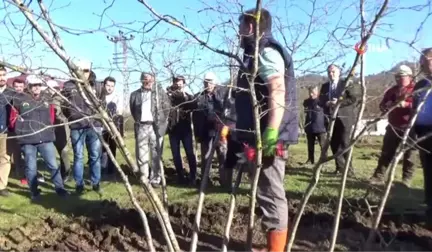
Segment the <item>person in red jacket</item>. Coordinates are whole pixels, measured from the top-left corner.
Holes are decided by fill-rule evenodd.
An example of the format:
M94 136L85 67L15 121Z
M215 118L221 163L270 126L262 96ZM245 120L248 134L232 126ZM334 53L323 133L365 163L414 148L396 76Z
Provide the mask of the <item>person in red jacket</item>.
M413 100L411 95L414 89L413 74L411 69L405 65L401 65L398 70L395 76L397 84L388 89L385 93L380 105L381 111L386 112L397 103L405 97L406 97L401 103L388 114L388 120L389 124L386 129L386 132L383 139L383 144L380 159L379 157L378 165L371 179L371 184L378 184L382 183L388 166L396 153L398 147L410 121ZM402 183L408 187L409 187L414 171L414 164L412 160L412 148L404 153L403 164ZM414 131L410 131L409 139L410 141L414 140L415 135Z
M60 172L59 166L56 159L56 150L54 145L55 135L53 126L55 118L55 112L54 105L47 98L41 95L41 87L43 82L38 76L29 75L26 80L28 84L29 94L22 93L15 97L12 103L13 105L10 115L10 125L18 137L17 140L24 154L25 168L25 172L31 194L31 199L35 200L39 198L41 192L38 188L37 171L37 153L40 154L51 173L51 178L55 187L55 190L58 195L63 197L69 194L64 188L63 181Z

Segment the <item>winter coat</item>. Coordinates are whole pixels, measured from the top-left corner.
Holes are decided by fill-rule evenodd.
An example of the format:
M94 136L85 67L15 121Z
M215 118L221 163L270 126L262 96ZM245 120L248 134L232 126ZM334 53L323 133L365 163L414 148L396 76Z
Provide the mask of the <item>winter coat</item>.
M151 92L151 100L152 104L151 108L151 112L154 119L154 126L157 126L159 135L163 136L166 134L168 122L169 113L171 108L170 101L166 93L161 86L154 83ZM135 122L136 123L140 123L142 114L142 104L143 90L144 89L140 88L130 94L130 106L131 114ZM156 87L158 92L158 100L156 94ZM158 101L158 104L155 102Z
M13 107L11 111L10 120L11 129L13 128L17 136L24 136L17 139L18 143L22 145L27 144L37 144L51 142L55 142L55 133L53 127L48 127L54 125L55 115L55 108L48 96L41 96L40 99L35 99L29 94L23 93L16 96L13 101Z

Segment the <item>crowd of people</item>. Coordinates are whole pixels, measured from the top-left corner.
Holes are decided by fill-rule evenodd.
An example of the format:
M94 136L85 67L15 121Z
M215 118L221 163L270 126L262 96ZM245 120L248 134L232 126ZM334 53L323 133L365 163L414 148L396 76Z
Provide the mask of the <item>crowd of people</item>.
M140 77L141 87L131 93L129 106L134 125L136 158L139 170L135 171L148 178L153 188L161 184L161 158L164 135L168 135L175 168L179 184L196 185L199 180L193 138L201 145L201 175L210 158L210 149L214 147L217 155L220 186L231 188L233 171L239 158L236 154L243 151L244 146L257 147L254 134L255 124L253 101L248 91L250 83L249 75L254 72L255 30L254 10L250 10L240 16L239 33L242 39L241 45L244 50L244 66L239 71L235 90L220 84L214 72L207 72L203 79L203 91L193 95L184 91L188 80L183 76L174 76L171 84L166 90L157 84L153 72L143 72ZM36 200L41 196L38 187L37 158L38 152L49 170L57 194L63 197L68 194L63 183L73 174L76 194L85 193L84 172L84 146L87 149L92 190L99 192L102 170L108 176L114 174L116 169L101 142L102 138L115 157L116 144L112 136L95 114L86 101L88 97L80 94L80 84L73 80L66 82L61 90L57 82L34 75L28 76L24 82L16 78L11 89L6 84L6 68L2 67L0 71L0 150L0 196L8 196L7 185L10 169L10 158L29 186L32 200ZM284 186L284 178L289 146L298 143L299 133L299 111L297 89L292 58L286 49L271 35L272 20L269 12L263 8L261 13L258 70L254 83L260 113L259 124L262 134L262 169L258 185L257 200L264 213L262 224L267 233L267 247L269 251L283 251L288 235L288 212ZM420 64L424 78L414 84L413 71L403 64L395 75L396 84L385 92L380 108L384 112L392 109L388 115L389 123L384 139L381 155L371 181L375 183L382 182L387 168L415 111L420 110L410 135L410 143L432 133L432 97L426 89L431 86L432 72L432 47L421 52ZM341 78L341 69L332 63L327 69L329 82L308 88L310 97L303 102L305 110L305 129L308 145L308 163L314 164L314 147L317 139L322 148L325 144L334 108L339 107L334 119L334 128L330 143L331 150L335 155L350 145L350 137L361 100L359 85ZM83 72L94 92L122 134L124 121L121 101L114 93L116 81L113 77L106 77L101 85L97 83L90 61L82 60L77 66ZM432 225L432 169L432 137L419 142L420 157L424 172L424 185L429 221ZM408 187L413 175L412 149L405 151L403 169L403 181ZM348 151L335 159L335 176L343 171L348 156ZM185 173L180 148L182 142L189 165L189 173ZM72 167L67 156L69 141L72 147L73 157ZM348 166L350 176L354 176L354 169L351 162ZM56 151L60 157L60 166L56 160ZM424 99L423 109L418 107Z

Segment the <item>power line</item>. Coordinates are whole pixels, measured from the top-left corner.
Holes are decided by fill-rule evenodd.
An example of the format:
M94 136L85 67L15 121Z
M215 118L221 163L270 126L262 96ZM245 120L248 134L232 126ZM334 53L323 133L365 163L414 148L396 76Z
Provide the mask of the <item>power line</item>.
M107 39L115 44L113 56L113 63L120 69L120 65L122 65L121 70L120 70L122 74L123 78L123 101L124 99L123 108L124 106L123 112L124 116L127 110L129 90L129 82L128 84L129 77L129 73L127 64L128 52L128 46L127 42L133 40L135 37L131 33L127 38L121 30L119 30L119 35L111 37L107 35ZM119 54L117 46L118 43L121 43L122 50Z

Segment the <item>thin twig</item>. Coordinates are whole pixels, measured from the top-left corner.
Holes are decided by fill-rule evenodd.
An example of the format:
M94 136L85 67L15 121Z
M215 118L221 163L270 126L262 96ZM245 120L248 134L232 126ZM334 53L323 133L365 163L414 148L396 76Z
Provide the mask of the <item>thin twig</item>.
M252 245L253 231L255 223L255 213L256 197L259 178L262 166L262 144L260 123L260 119L259 108L255 90L255 79L258 73L258 62L259 50L260 34L259 26L261 18L261 9L262 1L258 0L256 2L255 16L254 35L255 42L254 55L254 63L252 73L248 78L250 89L250 94L252 103L254 119L255 136L257 151L255 163L255 168L253 180L251 188L249 207L249 217L247 233L247 248L252 251Z
M338 234L339 226L342 210L344 195L346 185L347 177L351 167L350 166L352 158L353 150L352 146L349 151L347 159L345 161L345 165L342 178L339 192L338 203L334 220L332 232L332 236L330 242L330 246L329 251L332 252L334 251L337 239ZM353 139L357 130L360 126L360 124L366 105L367 92L366 91L365 75L364 71L365 65L365 56L363 53L361 56L360 70L361 84L362 101L360 109L357 116L355 125L353 130L351 134L351 139ZM361 39L363 40L366 30L363 9L364 11L364 0L360 0L361 22Z
M320 160L314 167L314 176L305 193L302 200L299 210L296 214L294 219L294 223L292 228L287 247L287 252L291 252L291 250L295 240L296 233L306 205L310 197L318 182L320 176L320 172L322 168L322 164L332 159L341 155L350 149L354 144L367 130L373 124L381 119L377 119L370 122L362 129L355 139L352 140L350 144L346 149L332 157L325 157L324 153L327 153L329 145L329 141L326 142L325 146L321 152L321 156ZM362 47L365 46L372 34L374 29L376 26L388 4L388 0L385 0L380 10L376 16L367 34L363 39L361 45ZM358 63L361 55L357 53L350 71L346 79L347 83L354 77L355 69ZM330 135L333 133L333 129L334 121L332 121L330 127L330 133L328 136L327 140L329 140ZM340 100L332 116L332 120L333 120L340 105ZM348 84L346 88L350 87Z

